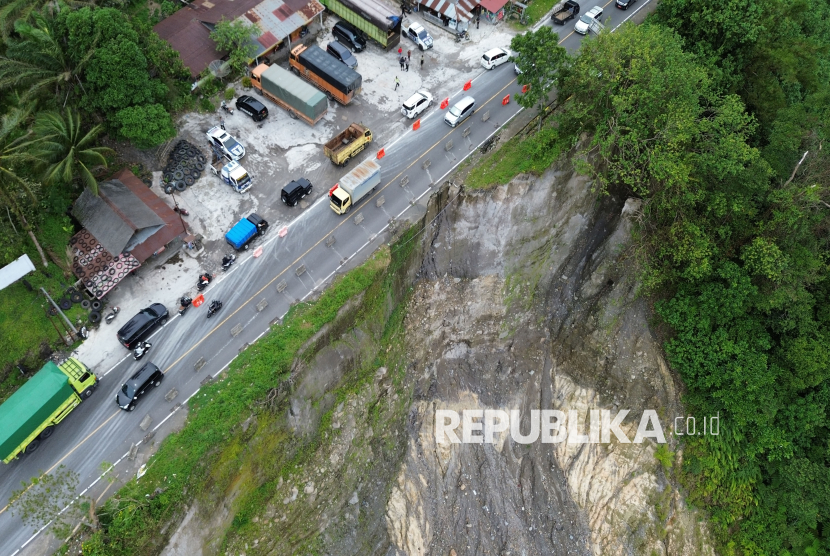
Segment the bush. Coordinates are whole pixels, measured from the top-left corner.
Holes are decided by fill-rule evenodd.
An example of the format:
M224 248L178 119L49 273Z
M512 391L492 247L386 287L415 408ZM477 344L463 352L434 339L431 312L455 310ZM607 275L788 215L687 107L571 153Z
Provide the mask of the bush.
M246 76L242 78L242 87L248 89L252 87L252 83L250 78Z
M200 101L199 106L200 111L205 112L214 112L216 109L212 102L207 97L203 97Z
M235 90L232 88L228 88L224 93L224 99L227 101L231 101L235 96Z

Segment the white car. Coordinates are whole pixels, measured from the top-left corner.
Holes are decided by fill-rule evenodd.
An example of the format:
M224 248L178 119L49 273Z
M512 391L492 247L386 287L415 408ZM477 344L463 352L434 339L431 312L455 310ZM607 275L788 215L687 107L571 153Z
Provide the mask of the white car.
M492 69L508 61L510 54L506 49L496 47L486 52L481 59L481 65L486 69Z
M433 97L427 90L420 90L407 99L403 104L400 112L405 116L411 120L426 110L433 102Z
M589 32L591 24L601 16L603 12L603 8L600 6L595 6L580 17L574 27L574 32L585 35Z
M245 148L234 138L219 126L215 126L207 131L206 135L210 144L222 154L232 160L237 161L244 157L245 153Z

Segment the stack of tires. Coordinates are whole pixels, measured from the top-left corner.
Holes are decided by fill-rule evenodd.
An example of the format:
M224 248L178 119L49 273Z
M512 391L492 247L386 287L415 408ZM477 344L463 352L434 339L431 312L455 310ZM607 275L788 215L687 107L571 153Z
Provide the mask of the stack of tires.
M182 192L198 180L205 167L207 160L203 153L193 144L185 140L180 140L171 150L168 160L163 172L162 185L165 193L171 194L175 191Z

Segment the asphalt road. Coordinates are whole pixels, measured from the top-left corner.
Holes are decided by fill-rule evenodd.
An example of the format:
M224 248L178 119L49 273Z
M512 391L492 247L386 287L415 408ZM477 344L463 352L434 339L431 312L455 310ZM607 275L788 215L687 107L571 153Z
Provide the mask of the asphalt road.
M460 88L450 99L450 105L469 93L477 100L476 113L453 129L443 122L444 111L436 104L422 115L420 130L411 130L411 121L403 119L409 129L389 144L377 145L360 159L375 155L382 146L386 155L378 161L382 169L381 185L342 217L330 209L327 196L320 198L284 230L270 229L264 237L255 241L250 249L263 248L260 256L243 255L205 291L205 306L190 309L183 317L175 316L150 340L154 346L140 363L127 356L111 370L95 369L99 375L105 374L96 393L57 427L56 433L34 453L0 467L0 556L43 553L43 539L33 543L39 532L26 526L8 511L7 503L13 491L36 475L63 465L78 473L83 494L97 498L108 492L109 484L100 479L102 461L115 464L115 473L133 473L124 462L131 446L160 441L183 413L176 410L199 390L200 384L219 374L244 347L258 339L296 303L325 288L335 275L364 261L385 240L390 220L403 218L414 205L422 202L464 159L521 110L513 97L520 91L511 62L476 76L467 92ZM124 412L115 405L115 396L122 383L146 361L152 361L166 373L160 387L145 394L134 412ZM623 13L609 2L601 20L610 29L641 11L640 16L655 3L642 0ZM554 26L567 50L576 51L583 37L572 32L575 19L562 26ZM206 319L206 306L212 299L220 299L225 307L212 319ZM152 420L146 431L138 427L146 415ZM171 402L164 396L172 389L179 391ZM510 103L503 105L504 96L510 95ZM583 13L594 5L581 5ZM343 173L357 165L354 160Z

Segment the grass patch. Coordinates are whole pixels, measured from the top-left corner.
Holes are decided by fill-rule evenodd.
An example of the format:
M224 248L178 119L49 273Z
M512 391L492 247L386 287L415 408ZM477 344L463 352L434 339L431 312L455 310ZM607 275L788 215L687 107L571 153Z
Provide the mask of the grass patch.
M559 0L535 0L531 3L527 7L528 25L520 27L523 28L530 27L537 22L547 14ZM556 31L555 26L553 31Z
M539 132L525 137L516 136L512 138L491 153L472 169L465 180L465 185L471 189L483 188L507 183L520 173L528 173L539 175L557 160L566 147L555 128L543 127Z

